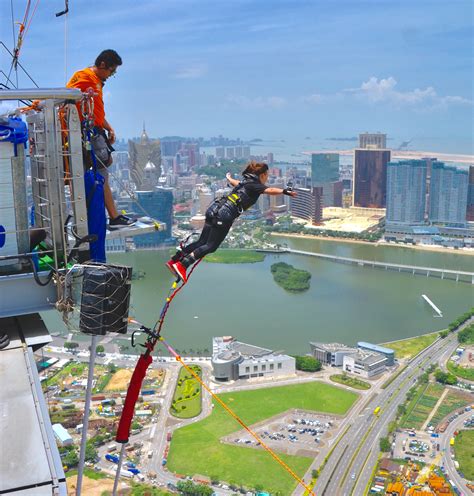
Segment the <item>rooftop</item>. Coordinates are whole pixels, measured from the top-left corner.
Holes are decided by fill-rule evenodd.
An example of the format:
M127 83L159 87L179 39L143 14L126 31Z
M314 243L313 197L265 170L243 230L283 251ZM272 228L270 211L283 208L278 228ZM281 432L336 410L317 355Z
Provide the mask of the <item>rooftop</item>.
M394 350L375 344L361 341L357 343L357 347L367 348L371 349L370 350L385 354L394 354Z

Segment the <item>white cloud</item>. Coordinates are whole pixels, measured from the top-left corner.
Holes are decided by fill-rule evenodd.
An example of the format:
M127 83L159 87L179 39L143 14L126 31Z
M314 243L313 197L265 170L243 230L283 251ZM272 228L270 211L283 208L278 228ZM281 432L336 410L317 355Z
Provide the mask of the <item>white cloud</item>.
M351 94L370 103L379 103L384 102L394 104L398 106L405 105L428 107L432 108L442 106L453 104L472 104L472 101L459 96L439 96L431 85L423 89L417 88L406 91L399 91L397 88L397 80L391 76L387 78L381 78L380 80L376 77L372 76L358 88L352 88L343 90L346 94Z
M197 64L192 64L186 67L183 67L177 70L173 77L176 79L198 79L204 76L207 72L208 68L206 64L195 63Z
M314 93L308 96L305 96L302 98L304 102L312 104L319 104L323 103L324 98L323 95Z
M229 95L227 98L228 103L248 109L265 108L275 108L273 109L281 108L287 104L286 99L277 96L273 96L265 97L259 96L254 98L250 98L245 96L239 95Z

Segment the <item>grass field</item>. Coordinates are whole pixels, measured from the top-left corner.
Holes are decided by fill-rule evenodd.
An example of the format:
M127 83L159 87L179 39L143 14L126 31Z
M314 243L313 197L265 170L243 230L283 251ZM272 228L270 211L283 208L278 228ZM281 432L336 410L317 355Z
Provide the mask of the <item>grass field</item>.
M265 258L265 253L253 251L253 250L224 249L223 249L219 250L206 256L204 260L211 263L224 263L228 264L239 263L251 263L262 262Z
M454 447L455 455L456 459L459 463L459 468L467 480L474 481L474 430L462 430L456 437Z
M371 388L371 385L367 382L361 380L357 378L348 376L341 374L330 375L330 380L337 383L361 390L367 390Z
M202 391L200 383L183 367L181 367L170 410L174 417L186 419L195 417L201 413L202 407ZM197 375L202 376L202 371L200 367L196 365L192 365L191 367Z
M465 379L472 381L474 381L474 368L470 368L464 367L457 365L450 360L448 360L447 365L446 365L448 370L455 375L460 378Z
M409 428L420 429L428 417L438 400L444 389L443 385L435 383L421 385L418 395L417 393L407 407L407 411L401 423L401 427Z
M240 425L214 401L215 405L210 417L175 431L168 458L168 466L171 471L186 475L203 474L231 483L242 484L247 487L263 486L266 490L273 493L279 491L285 495L291 494L296 485L294 480L266 451L222 444L220 438L241 429ZM219 397L247 424L251 425L292 408L298 408L344 415L356 399L358 394L319 382L310 383L223 394ZM301 477L312 461L311 458L281 455L282 459Z
M445 417L454 411L463 408L468 405L472 403L472 398L470 394L466 392L450 389L448 393L439 407L437 411L431 420L431 424L435 426Z
M395 351L395 355L397 359L401 359L410 358L416 355L421 351L434 342L439 335L439 331L434 333L426 334L416 337L398 341L383 343L383 345Z

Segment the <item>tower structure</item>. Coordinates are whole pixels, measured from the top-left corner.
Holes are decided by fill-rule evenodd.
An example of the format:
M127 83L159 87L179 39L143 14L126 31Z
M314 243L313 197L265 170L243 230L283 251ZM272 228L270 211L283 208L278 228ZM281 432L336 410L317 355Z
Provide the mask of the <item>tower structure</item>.
M160 140L152 140L148 137L144 124L142 133L139 142L129 140L130 169L131 177L138 190L146 189L144 184L145 180L145 166L150 162L161 171L161 147Z

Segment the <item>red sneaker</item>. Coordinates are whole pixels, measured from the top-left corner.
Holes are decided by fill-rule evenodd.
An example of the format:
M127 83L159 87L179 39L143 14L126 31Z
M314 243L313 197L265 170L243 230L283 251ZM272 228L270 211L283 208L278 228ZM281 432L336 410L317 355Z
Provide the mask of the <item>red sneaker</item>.
M176 276L176 273L173 267L174 262L172 261L174 260L170 260L166 262L166 266L173 275L174 276Z
M173 263L171 260L171 267L167 264L168 268L173 271L174 275L177 275L179 279L181 279L185 284L187 281L186 269L182 263L178 261Z

